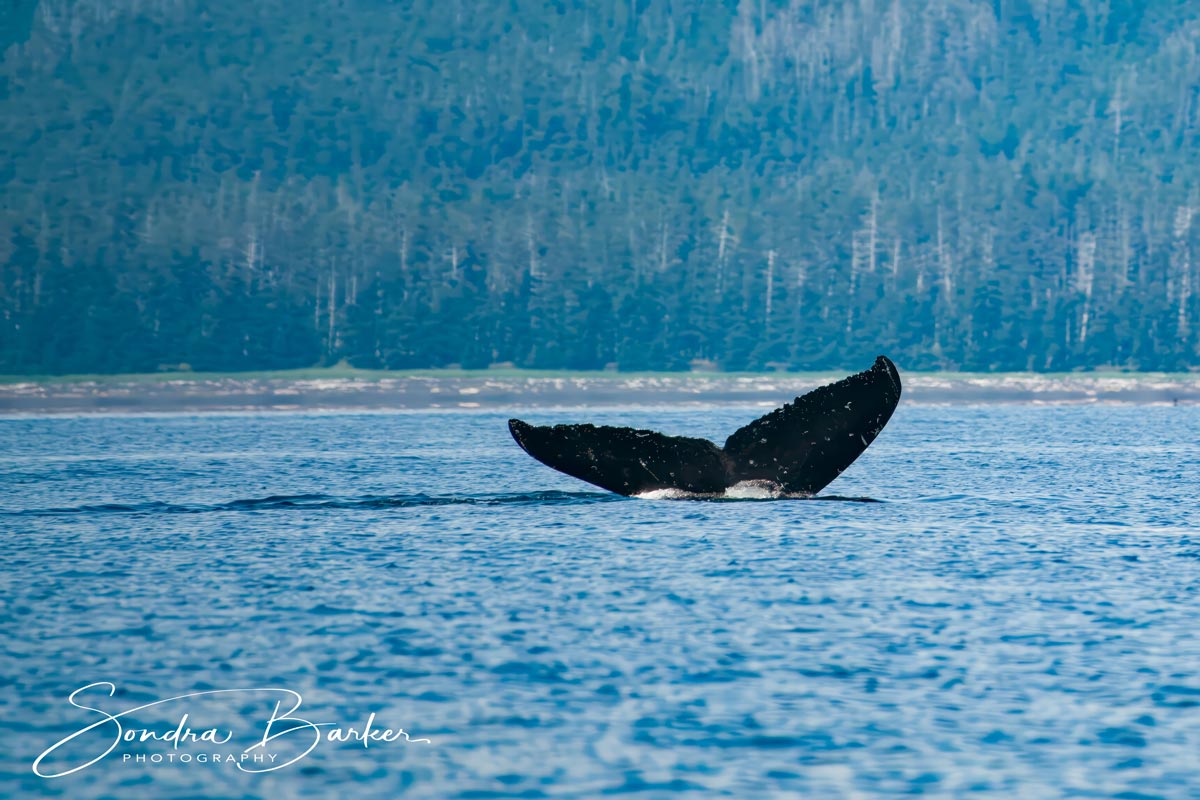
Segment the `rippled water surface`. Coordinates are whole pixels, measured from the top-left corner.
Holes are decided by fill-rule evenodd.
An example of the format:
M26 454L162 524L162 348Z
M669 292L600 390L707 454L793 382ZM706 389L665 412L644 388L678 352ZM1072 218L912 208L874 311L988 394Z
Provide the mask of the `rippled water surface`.
M873 446L826 494L881 502L644 500L607 495L533 462L511 442L499 412L0 418L0 626L0 795L79 797L420 797L886 797L904 793L975 797L1200 797L1200 449L1198 407L903 406ZM301 718L335 729L403 727L415 741L323 741L289 767L255 774L196 756L240 752L261 738L280 694L238 692L181 699L100 724L43 759L44 772L64 771L114 749L90 766L61 778L41 779L30 768L39 753L103 716L66 702L73 689L104 680L76 702L111 714L174 696L214 690L287 689L303 695ZM530 422L596 420L721 439L762 409L538 412ZM196 733L213 726L233 737L228 744L116 741L117 730L174 730L184 712ZM294 720L271 745L290 759L312 731Z

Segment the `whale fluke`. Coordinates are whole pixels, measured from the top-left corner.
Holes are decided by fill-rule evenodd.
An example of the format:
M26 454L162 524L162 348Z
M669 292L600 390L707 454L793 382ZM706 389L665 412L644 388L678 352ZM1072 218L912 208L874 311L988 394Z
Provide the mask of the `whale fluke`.
M880 355L870 369L818 388L752 422L730 435L723 449L705 439L669 436L651 431L589 424L533 426L517 419L509 419L509 429L516 442L535 459L555 469L605 489L627 496L660 489L676 489L699 494L715 494L744 481L766 482L789 494L815 494L839 475L870 445L891 417L901 395L901 380L893 362Z

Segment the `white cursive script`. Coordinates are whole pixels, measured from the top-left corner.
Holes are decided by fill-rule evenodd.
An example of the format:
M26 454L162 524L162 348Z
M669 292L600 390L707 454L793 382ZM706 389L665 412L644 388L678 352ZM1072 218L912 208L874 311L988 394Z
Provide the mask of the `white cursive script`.
M129 708L113 713L82 702L79 697L90 690L103 689L111 699L117 691L114 683L98 682L75 689L67 698L73 707L98 714L100 718L56 742L40 754L33 764L33 772L43 778L63 777L83 770L105 759L122 743L165 742L175 750L186 743L213 745L228 744L234 737L233 729L205 728L197 730L187 725L189 714L183 712L174 728L159 730L123 726L122 721L141 711L193 698L260 693L280 695L266 723L261 738L241 751L240 757L196 759L198 763L233 762L241 771L253 773L274 771L298 762L309 754L322 742L360 742L365 749L373 742L432 743L429 738L414 738L404 729L381 728L376 726L376 715L373 711L360 728L344 728L334 722L316 722L297 716L304 699L299 693L288 689L264 687L260 688L208 690L182 694ZM53 753L69 743L103 727L112 726L111 737L100 741L108 746L87 760L67 768L45 769L42 762ZM307 745L299 754L281 763L276 763L279 754L267 752L268 745L284 738L297 736L300 746ZM136 756L135 763L145 763L145 756ZM179 761L186 763L192 759L180 756ZM127 753L123 760L128 762L132 757Z

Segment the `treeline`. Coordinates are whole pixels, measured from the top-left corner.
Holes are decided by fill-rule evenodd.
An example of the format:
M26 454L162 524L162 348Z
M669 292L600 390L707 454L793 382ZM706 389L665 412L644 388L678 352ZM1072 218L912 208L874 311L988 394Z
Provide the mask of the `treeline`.
M859 366L881 351L914 369L1055 370L1109 366L1175 370L1200 365L1196 268L1200 242L1200 25L1193 4L1179 0L816 0L809 2L658 0L510 2L343 0L18 0L0 22L0 373L282 368L344 361L363 367L485 366L503 361L531 367L685 369L698 360L733 369Z

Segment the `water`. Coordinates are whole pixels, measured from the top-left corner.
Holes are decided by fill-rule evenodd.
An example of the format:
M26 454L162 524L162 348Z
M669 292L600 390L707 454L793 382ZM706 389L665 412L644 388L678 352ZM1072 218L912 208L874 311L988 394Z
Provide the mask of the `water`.
M487 412L0 418L1 602L0 792L9 796L120 797L515 797L680 796L773 797L970 796L1200 797L1200 510L1200 407L902 406L880 438L826 494L880 502L643 500L607 495L533 462L508 439L504 414ZM136 762L136 756L239 751L261 736L278 694L231 693L178 700L126 717L123 729L173 729L185 710L192 725L230 731L231 745L120 742L106 758L70 776L46 780L30 771L39 753L100 716L66 703L71 691L100 680L116 685L116 697L94 688L80 703L112 712L194 692L267 687L300 692L305 719L361 727L366 717L431 742L325 742L289 767L252 775L226 763ZM530 422L598 420L722 438L761 409L539 411ZM110 722L56 751L42 767L66 769L100 753L114 737Z

